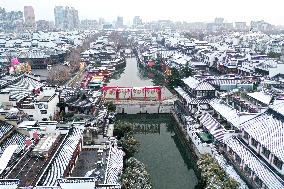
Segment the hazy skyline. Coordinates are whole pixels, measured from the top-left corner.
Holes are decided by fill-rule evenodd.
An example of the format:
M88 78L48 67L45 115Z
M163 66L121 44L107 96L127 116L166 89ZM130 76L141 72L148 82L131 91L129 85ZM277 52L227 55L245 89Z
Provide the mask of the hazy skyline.
M102 1L86 0L0 0L0 7L5 7L8 11L15 10L19 10L23 11L25 5L30 5L34 7L36 20L54 20L54 6L72 6L78 10L80 20L85 19L97 19L101 17L105 18L109 21L115 20L117 16L124 16L124 22L131 21L134 16L140 16L145 21L164 19L176 21L185 21L189 22L204 21L213 21L215 17L222 17L229 22L242 21L249 22L252 20L263 20L276 25L284 25L284 15L282 12L282 6L284 3L279 0L260 1L258 0L240 0L233 2L226 0L200 0L196 1L190 0L175 0L170 2L161 0L145 0L141 1L129 0L106 0Z

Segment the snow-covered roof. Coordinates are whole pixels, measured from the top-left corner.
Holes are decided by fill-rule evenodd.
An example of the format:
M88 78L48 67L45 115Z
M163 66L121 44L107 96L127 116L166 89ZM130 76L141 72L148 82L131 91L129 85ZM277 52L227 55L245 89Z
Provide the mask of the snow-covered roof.
M20 184L20 180L18 179L0 179L0 188L3 189L17 189L19 184Z
M107 184L119 184L119 175L121 174L123 167L123 161L124 151L123 153L122 149L118 149L117 146L110 148L109 154L106 171L105 175L105 179L104 183Z
M208 104L211 100L212 99L200 98L202 99L191 97L180 87L176 87L178 88L175 88L175 91L186 101L187 105L189 105L196 104L194 105L200 104L198 105L204 104Z
M278 157L278 158L284 162L284 122L276 118L271 114L265 113L262 114L240 125L240 128L247 132L248 134L266 148L273 154Z
M280 101L281 101L281 102L274 105L270 106L271 109L284 116L284 104L283 100L278 100Z
M200 118L200 123L209 131L211 135L213 135L215 139L219 141L223 141L224 135L226 133L226 129L216 120L209 114L207 113L205 114L203 114Z
M10 98L15 99L18 101L32 93L32 92L34 89L38 89L43 86L43 84L34 79L33 79L29 77L22 77L20 81L1 90L1 92L9 92L10 94Z
M219 100L212 100L210 103L211 107L216 111L229 122L233 124L235 127L239 128L240 124L241 124L257 116L259 114L241 113L235 109L229 106L223 102Z
M61 149L58 152L55 156L53 161L50 165L49 169L47 170L46 175L42 180L44 186L53 186L57 185L57 179L63 176L64 172L72 158L73 154L76 149L80 139L82 136L82 130L78 128L74 128L73 132L69 134L69 135L64 142Z
M13 154L16 150L18 147L18 145L11 145L7 147L3 153L0 159L0 174L2 174L2 173L6 168Z
M268 94L261 91L259 92L248 93L247 95L267 105L269 105L271 101L273 96L271 95L273 94Z
M181 80L183 80L183 81L189 88L197 90L215 90L215 88L209 83L205 81L200 82L200 81L193 77L189 77Z
M252 154L250 150L246 147L238 140L235 138L231 137L229 138L224 140L224 143L241 158L242 162L252 170L263 182L268 188L275 189L279 189L284 188L284 184L282 180L278 177L259 159L254 155Z

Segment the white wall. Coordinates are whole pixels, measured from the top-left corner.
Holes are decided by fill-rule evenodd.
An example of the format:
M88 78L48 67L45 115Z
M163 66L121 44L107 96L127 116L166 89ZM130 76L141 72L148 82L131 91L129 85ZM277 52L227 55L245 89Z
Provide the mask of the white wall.
M23 109L23 111L29 115L33 115L33 119L37 121L42 121L45 117L48 121L50 116L50 114L53 118L57 108L57 104L59 101L58 95L55 95L55 96L52 100L47 103L48 107L47 109L39 109L37 104L36 106L35 104L35 109ZM47 114L41 114L41 111L39 110L47 110ZM46 104L46 102L43 102L43 104Z
M275 68L270 68L269 71L269 77L272 77L278 74L284 74L284 64L283 63L281 64L277 64L277 67Z
M1 94L0 95L0 102L9 102L9 93L3 93Z
M159 104L153 105L149 105L131 104L126 104L124 105L117 105L116 108L116 113L122 113L124 108L124 113L129 114L133 114L146 113L150 114L161 113L171 113L172 106L170 105L162 105L160 106Z

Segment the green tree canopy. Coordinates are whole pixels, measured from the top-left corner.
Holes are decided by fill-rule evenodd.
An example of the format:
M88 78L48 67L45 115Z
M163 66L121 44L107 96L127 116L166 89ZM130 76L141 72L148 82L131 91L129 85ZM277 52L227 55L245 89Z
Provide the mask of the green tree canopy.
M133 135L127 135L125 136L119 140L119 144L122 146L123 150L125 153L125 158L127 159L134 156L138 151L138 150L140 143L135 139Z
M116 110L116 105L111 101L109 102L107 102L106 105L107 109L111 112L115 112Z
M114 136L117 136L118 140L119 140L128 134L132 133L133 129L131 124L123 122L117 121L115 125L114 132Z
M125 168L121 179L122 183L122 188L127 189L152 189L152 186L149 173L147 171L144 164L136 159L132 157L133 158L128 159L125 164Z
M280 58L281 54L282 53L277 53L270 51L272 52L270 52L266 55L270 58Z
M221 168L217 162L208 154L204 155L199 159L197 163L199 168L201 172L201 182L202 182L204 186L202 187L207 188L215 188L228 189L226 188L234 189L238 189L239 187L239 183L233 179L226 175L225 171Z

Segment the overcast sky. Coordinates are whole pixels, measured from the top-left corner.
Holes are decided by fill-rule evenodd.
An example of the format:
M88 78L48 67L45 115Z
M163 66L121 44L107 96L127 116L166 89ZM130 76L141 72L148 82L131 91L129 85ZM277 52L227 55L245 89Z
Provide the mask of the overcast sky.
M30 5L34 7L36 16L36 20L44 19L47 20L54 20L53 10L56 5L73 6L79 11L79 19L97 19L103 16L108 21L115 20L117 16L123 16L126 25L130 20L132 21L133 16L138 15L145 21L164 19L169 19L175 21L186 21L190 22L201 21L213 21L215 17L224 17L226 21L232 22L237 21L244 21L248 22L251 20L264 20L273 24L284 25L284 12L283 10L284 0L140 0L62 0L0 0L0 7L4 7L8 10L23 10L24 5Z

